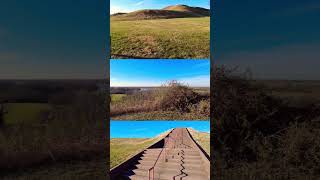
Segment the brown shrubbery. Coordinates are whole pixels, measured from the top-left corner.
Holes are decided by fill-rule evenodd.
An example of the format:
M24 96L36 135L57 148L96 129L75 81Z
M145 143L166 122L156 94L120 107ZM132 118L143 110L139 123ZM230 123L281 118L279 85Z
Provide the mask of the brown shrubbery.
M314 105L295 107L290 106L283 100L279 98L271 96L269 92L261 85L254 84L244 75L239 75L235 76L233 72L223 67L215 67L214 71L212 94L213 127L213 157L215 157L213 163L215 167L213 174L217 179L231 179L235 178L256 179L294 178L311 177L318 177L320 174L319 168L320 146L320 128L319 121L312 121L320 116L320 108Z
M199 94L195 93L193 90L188 87L181 84L175 81L171 81L153 93L153 94L155 98L155 103L158 108L162 110L169 111L190 112L189 106L193 104L197 104L199 101Z
M180 83L176 81L172 81L165 84L158 88L149 91L136 93L131 95L126 96L122 101L111 103L111 116L114 116L124 114L141 112L160 111L173 111L181 113L199 113L205 115L209 118L210 111L209 108L209 95L205 96L195 92L193 89Z

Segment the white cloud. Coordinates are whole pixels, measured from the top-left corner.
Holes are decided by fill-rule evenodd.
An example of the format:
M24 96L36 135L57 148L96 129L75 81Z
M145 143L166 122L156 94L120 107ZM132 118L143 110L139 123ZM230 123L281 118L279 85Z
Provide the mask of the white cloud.
M131 11L128 9L122 8L124 7L115 6L111 5L110 10L110 14L121 13L127 13Z
M171 80L173 79L168 79L167 81L153 80L147 80L129 81L130 80L122 81L115 78L111 78L110 85L112 87L157 87L162 85L165 84ZM194 87L209 87L210 85L210 75L203 75L201 76L187 77L179 79L177 79L177 81L189 86Z
M210 87L210 75L200 75L202 76L197 76L186 78L179 79L177 80L192 87Z
M152 87L161 86L162 83L159 81L142 80L138 81L113 81L116 80L112 78L110 82L110 86L113 87Z
M139 6L143 4L144 2L145 1L141 1L137 3L136 2L135 6Z

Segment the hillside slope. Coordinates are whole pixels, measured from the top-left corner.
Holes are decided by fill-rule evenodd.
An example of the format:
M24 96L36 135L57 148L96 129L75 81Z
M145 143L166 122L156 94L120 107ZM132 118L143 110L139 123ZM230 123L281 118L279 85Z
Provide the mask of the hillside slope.
M184 12L188 12L197 16L210 16L210 10L208 9L203 8L199 7L192 7L185 5L177 5L173 6L169 6L165 8L162 9L164 10L177 11Z
M111 15L111 20L137 20L156 19L164 19L177 18L198 17L202 17L209 16L210 14L210 10L204 8L196 7L192 7L185 5L177 5L173 6L169 6L162 9L157 10L155 9L150 9L140 10L129 13L118 13Z

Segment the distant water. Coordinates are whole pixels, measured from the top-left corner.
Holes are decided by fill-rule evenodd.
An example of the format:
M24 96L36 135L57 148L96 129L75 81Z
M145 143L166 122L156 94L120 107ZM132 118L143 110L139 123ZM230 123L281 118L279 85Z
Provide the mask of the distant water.
M172 128L181 127L189 128L189 127L199 131L204 132L210 133L210 121L115 121L111 120L110 123L110 137L113 138L149 138L154 137Z

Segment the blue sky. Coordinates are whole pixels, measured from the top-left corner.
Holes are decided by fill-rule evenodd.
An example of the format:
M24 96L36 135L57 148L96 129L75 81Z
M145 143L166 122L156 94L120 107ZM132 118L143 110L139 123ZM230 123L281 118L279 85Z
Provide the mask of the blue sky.
M151 138L161 134L170 129L179 127L182 128L192 128L198 131L203 132L210 133L210 121L184 121L186 120L180 121L126 121L112 121L111 119L110 126L110 137L113 138Z
M209 9L210 7L210 1L208 0L110 0L110 14L113 14L119 12L131 12L136 10L147 9L161 9L167 6L181 4L183 4L191 6L203 7Z
M110 82L111 86L120 87L144 87L159 86L171 80L177 80L190 86L195 87L209 87L210 81L210 64L209 60L111 60L110 67Z
M249 67L256 78L263 79L315 79L320 80L320 73L319 69L320 65L320 25L319 21L320 13L320 2L317 0L280 0L265 0L261 1L251 0L244 1L232 0L215 1L215 44L214 60L221 64L225 64L239 67L244 69Z
M105 15L106 15L105 0L100 0L96 1L80 0L75 1L61 0L46 1L40 0L17 1L9 0L1 0L0 9L0 79L44 79L51 78L56 79L81 78L104 78L105 72L105 52L106 26Z

